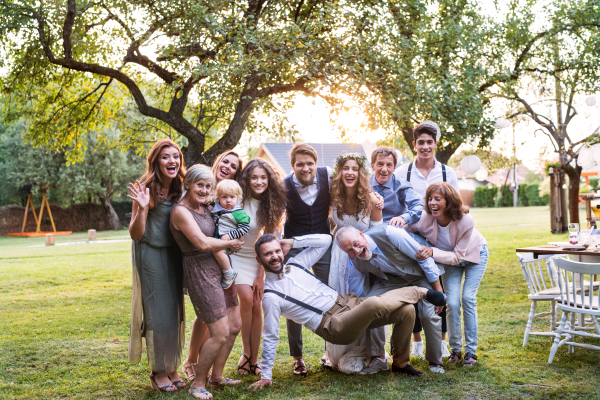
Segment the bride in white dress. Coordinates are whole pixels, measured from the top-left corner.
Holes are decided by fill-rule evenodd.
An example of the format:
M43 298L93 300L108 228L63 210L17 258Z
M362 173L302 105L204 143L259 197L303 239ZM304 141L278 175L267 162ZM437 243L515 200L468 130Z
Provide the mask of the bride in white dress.
M369 177L365 168L367 161L364 155L354 154L343 154L336 159L335 174L331 189L331 194L333 209L333 218L337 225L336 231L345 226L352 226L364 232L372 226L382 223L382 214L383 200L372 192L369 182ZM360 339L350 345L335 345L327 342L326 354L323 358L323 363L335 370L348 374L366 373L362 371L370 366L374 357L369 355L368 346L363 335ZM354 280L349 275L348 256L338 245L335 239L333 243L331 263L329 278L329 285L343 295L354 292L360 296L362 289L362 281ZM368 373L378 372L371 367ZM387 329L383 327L377 329Z

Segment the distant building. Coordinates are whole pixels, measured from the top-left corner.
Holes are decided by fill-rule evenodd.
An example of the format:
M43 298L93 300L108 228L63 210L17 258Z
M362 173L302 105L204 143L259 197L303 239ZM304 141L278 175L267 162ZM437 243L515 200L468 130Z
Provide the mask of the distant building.
M367 158L370 168L370 156L372 152L377 146L366 140L363 144L335 143L307 143L317 150L318 158L318 166L327 166L333 169L335 160L340 154L349 153L357 153L364 154ZM282 177L289 175L292 171L289 153L294 143L287 143L275 142L273 143L265 143L261 144L255 156L263 159L267 161L277 169ZM399 164L407 161L401 153L397 152L399 156Z
M468 175L464 173L459 165L453 170L455 170L462 199L468 206L474 206L473 199L474 192L477 187L490 185L501 186L505 184L510 185L513 181L513 169L501 169L490 175L483 180L477 180L474 174ZM517 167L517 182L521 184L525 183L525 177L530 170L520 163Z

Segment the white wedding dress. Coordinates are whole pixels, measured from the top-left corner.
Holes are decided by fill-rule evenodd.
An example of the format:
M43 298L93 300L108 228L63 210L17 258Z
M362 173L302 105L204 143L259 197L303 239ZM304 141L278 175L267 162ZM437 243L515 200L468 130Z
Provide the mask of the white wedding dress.
M371 364L372 357L368 356L364 333L358 340L351 344L347 345L338 345L327 343L326 348L326 353L322 361L326 366L346 374L361 374L362 370ZM329 278L329 285L339 293L345 295L349 293L348 268L349 255L342 251L334 238L332 248ZM361 212L358 220L353 216L343 215L343 219L339 219L337 213L337 209L333 208L333 218L337 225L336 232L342 227L351 226L363 232L371 227L370 217ZM386 352L386 358L390 363L391 359ZM387 326L385 327L376 329L385 329L387 338Z

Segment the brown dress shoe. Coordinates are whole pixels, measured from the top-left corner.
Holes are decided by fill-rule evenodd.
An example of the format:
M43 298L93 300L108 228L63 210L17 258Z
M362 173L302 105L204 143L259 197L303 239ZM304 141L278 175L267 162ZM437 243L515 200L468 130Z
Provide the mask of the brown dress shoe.
M307 374L307 369L306 367L303 359L296 359L298 360L294 360L293 369L293 373L298 376L306 376Z

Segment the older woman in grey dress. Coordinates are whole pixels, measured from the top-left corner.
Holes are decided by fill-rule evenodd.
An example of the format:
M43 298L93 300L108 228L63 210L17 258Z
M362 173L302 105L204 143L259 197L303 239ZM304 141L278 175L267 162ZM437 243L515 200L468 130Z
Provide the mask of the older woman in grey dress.
M129 349L129 360L133 363L140 363L143 347L143 337L147 348L148 362L152 372L150 376L152 387L157 390L169 392L176 391L178 387L186 386L177 372L185 339L185 321L182 285L182 265L181 252L174 240L169 227L169 221L171 210L181 195L183 177L185 173L182 154L178 146L171 140L165 139L156 142L147 156L146 171L136 184L129 184L130 197L133 201L131 223L129 227L130 235L133 240L132 248L133 274L132 303Z
M221 288L222 270L211 252L228 248L238 252L244 243L242 239L224 240L214 238L215 225L209 210L205 204L216 181L212 172L207 166L195 165L188 170L183 183L187 192L171 213L171 230L184 256L183 267L186 286L198 319L207 325L210 337L202 347L202 356L197 362L196 376L190 392L195 398L206 399L212 398L212 394L205 389L205 381L211 366L212 370L209 380L211 387L240 384L241 381L222 377L223 370L241 326L239 306L235 284L225 291ZM190 349L190 355L197 355L199 349Z

